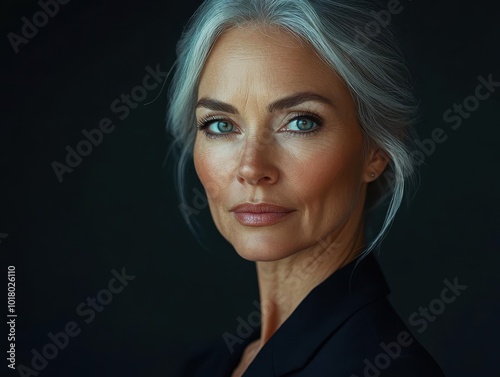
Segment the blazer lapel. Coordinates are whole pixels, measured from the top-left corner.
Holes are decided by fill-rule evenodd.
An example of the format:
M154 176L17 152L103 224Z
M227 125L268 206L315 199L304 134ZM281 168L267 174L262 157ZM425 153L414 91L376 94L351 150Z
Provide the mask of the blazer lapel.
M243 375L245 377L266 377L281 376L304 367L326 339L332 335L347 319L364 306L377 299L386 296L390 291L374 255L370 254L360 261L354 261L335 272L311 291L290 316L267 342Z

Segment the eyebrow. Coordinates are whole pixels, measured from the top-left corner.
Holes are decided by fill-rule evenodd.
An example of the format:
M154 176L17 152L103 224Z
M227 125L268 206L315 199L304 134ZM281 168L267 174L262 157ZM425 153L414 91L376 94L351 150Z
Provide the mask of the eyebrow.
M324 103L333 106L333 101L328 98L312 92L301 92L280 99L275 101L268 106L268 111L272 112L281 110L296 106L305 102L314 101ZM215 111L220 111L235 114L239 114L238 110L233 106L227 103L208 97L202 97L197 103L196 108L203 107Z
M205 108L215 111L228 112L226 113L238 114L238 110L233 106L229 104L212 98L204 97L197 102L196 108L204 107Z

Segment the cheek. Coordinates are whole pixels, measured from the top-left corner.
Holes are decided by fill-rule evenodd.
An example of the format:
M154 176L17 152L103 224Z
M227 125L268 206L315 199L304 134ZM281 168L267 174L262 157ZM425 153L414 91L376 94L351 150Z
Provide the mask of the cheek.
M224 165L219 162L219 158L212 151L209 151L197 140L194 147L193 156L194 164L196 172L206 192L209 201L215 201L219 199L224 188L227 184L224 181L223 177L228 175L224 170Z
M311 206L318 207L318 210L324 209L325 202L334 201L337 207L341 202L350 202L355 197L362 182L363 161L362 158L361 147L357 145L341 146L329 144L317 147L301 154L300 159L296 158L289 166L289 172L290 180L294 182L293 186L298 190L297 195Z
M205 190L211 215L216 227L223 236L227 239L228 229L227 216L226 212L230 203L229 197L230 189L231 166L225 154L216 148L209 148L203 141L196 144L193 153L194 166L198 176ZM227 161L226 164L220 162Z

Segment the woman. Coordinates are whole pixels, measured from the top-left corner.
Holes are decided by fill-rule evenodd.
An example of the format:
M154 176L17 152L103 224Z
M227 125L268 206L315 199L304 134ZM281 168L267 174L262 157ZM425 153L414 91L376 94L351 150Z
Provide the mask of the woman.
M217 228L241 257L256 262L261 306L261 324L250 335L240 338L226 338L193 358L184 371L184 376L329 376L443 376L439 367L410 334L387 300L388 290L380 269L370 252L378 245L399 207L405 186L413 171L408 141L415 107L404 66L390 31L381 26L369 35L360 34L373 19L374 8L365 1L298 0L208 0L196 12L178 46L178 62L172 84L168 125L181 150L177 177L182 199L183 169L192 153L197 174L206 191L209 207ZM379 232L369 240L364 220L366 213L388 195L390 199L385 220Z

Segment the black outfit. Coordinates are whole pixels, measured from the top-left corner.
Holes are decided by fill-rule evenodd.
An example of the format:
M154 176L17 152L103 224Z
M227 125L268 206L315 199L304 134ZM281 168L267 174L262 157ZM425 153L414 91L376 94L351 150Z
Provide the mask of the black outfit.
M388 286L374 256L370 254L356 265L356 260L338 270L312 290L262 348L246 371L243 377L270 377L275 376L302 377L444 377L443 372L427 352L412 335L391 306L386 297L389 293ZM261 334L258 326L244 342L235 346L232 353L222 337L188 362L182 376L187 377L229 377L240 361L244 348Z

